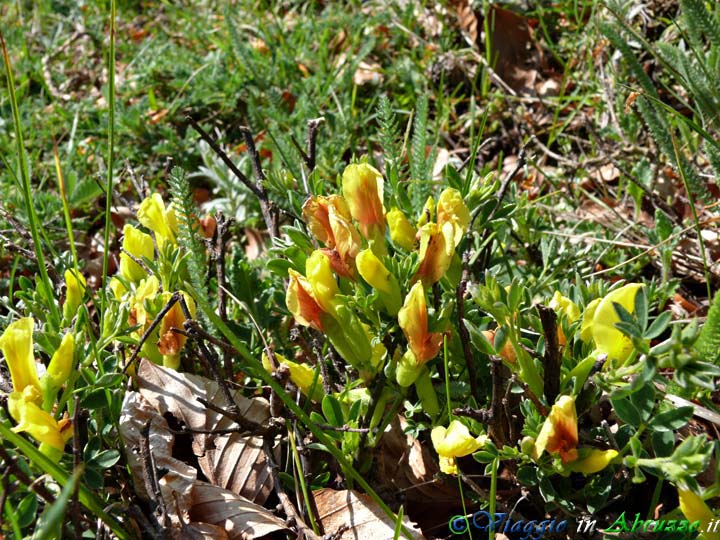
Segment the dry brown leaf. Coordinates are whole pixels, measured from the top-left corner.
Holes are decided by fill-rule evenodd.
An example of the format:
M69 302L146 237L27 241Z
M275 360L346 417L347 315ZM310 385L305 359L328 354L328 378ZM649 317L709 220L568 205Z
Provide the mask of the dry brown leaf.
M537 74L536 68L539 64L539 50L534 41L526 18L493 4L488 14L490 31L491 49L494 59L494 68L497 75L515 91L526 94L532 92Z
M173 457L174 436L165 420L154 406L138 392L127 392L123 404L120 422L120 431L127 450L126 454L134 481L136 493L143 498L148 498L144 482L143 468L137 452L140 444L141 430L149 422L149 444L156 470L164 472L159 481L161 493L172 525L171 538L218 540L248 540L261 538L275 531L287 529L284 522L266 509L226 489L197 480L197 469Z
M336 540L390 540L394 538L395 524L375 502L367 495L361 494L351 490L338 491L327 488L312 492L315 502L319 518L326 534L333 534L342 528L349 527ZM412 525L406 517L403 524L414 540L424 540L422 533ZM400 538L407 538L404 534Z
M148 401L139 392L127 392L124 399L120 419L120 433L125 445L128 463L134 480L135 491L141 498L148 499L143 473L143 468L139 458L140 434L145 425L150 421L149 444L156 468L168 471L160 481L161 491L165 500L173 501L175 497L182 507L190 504L189 495L197 476L197 470L172 456L174 437L166 421Z
M273 481L262 446L262 439L238 434L216 435L205 433L193 433L193 451L197 456L202 471L211 482L234 492L260 504L264 503L273 487ZM209 431L236 427L232 421L219 413L205 408L196 398L201 398L220 406L225 405L217 383L203 377L182 373L156 365L143 359L138 369L137 379L140 392L162 415L168 412L192 430ZM270 416L268 403L261 398L249 399L236 392L234 398L243 417L258 424L265 424Z
M263 448L263 439L259 437L244 437L237 433L226 435L214 438L214 447L207 450L206 454L198 459L201 469L211 483L229 490L259 504L263 504L272 490L273 484L272 477L267 458Z
M194 522L201 522L215 525L225 530L230 540L247 540L258 539L279 530L287 530L284 521L271 513L266 509L242 497L222 488L203 482L197 481L192 492L192 506L189 512L190 519Z

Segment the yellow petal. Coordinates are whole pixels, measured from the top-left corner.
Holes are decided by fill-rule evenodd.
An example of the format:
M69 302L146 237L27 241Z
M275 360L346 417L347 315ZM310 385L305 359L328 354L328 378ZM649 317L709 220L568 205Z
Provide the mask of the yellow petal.
M457 468L455 458L469 455L475 452L484 446L488 438L484 435L475 438L469 432L468 428L464 424L454 419L447 428L440 426L435 427L431 433L431 439L434 447L440 458L440 464L442 472L449 474L457 474Z
M559 454L564 464L578 458L577 446L578 442L577 417L574 397L563 395L554 404L538 435L536 442L537 455L541 456L545 450L553 454Z
M715 520L715 516L703 499L694 492L692 490L678 487L678 492L679 506L684 516L691 522L699 521L701 525L701 529L708 526L711 522ZM698 538L703 538L706 540L720 540L720 532L708 532L699 534Z
M306 275L307 281L312 289L314 298L324 311L331 314L335 312L335 297L339 291L337 283L332 271L329 259L319 250L315 250L306 261Z
M386 217L392 241L398 246L409 252L414 250L416 240L417 230L407 219L402 211L397 208L393 208L387 213Z
M383 201L383 178L381 173L367 163L349 164L343 173L342 181L343 194L348 205L352 217L358 222L361 233L369 242L376 253L384 254L385 215Z
M450 223L453 228L453 248L458 245L468 228L471 218L470 213L459 191L453 188L447 188L441 194L438 200L437 209L437 224L441 227L446 223Z
M369 248L359 253L356 259L356 263L358 271L364 280L380 293L380 296L388 312L391 316L395 316L400 308L402 302L400 288L396 278L391 272L389 272L382 262Z
M43 378L43 384L50 392L57 391L68 379L74 367L74 354L75 340L72 333L67 333L63 338L60 345L53 355Z
M155 233L159 248L162 249L165 241L169 241L174 244L176 240L177 222L176 217L172 208L166 210L165 204L160 193L154 193L151 197L145 198L141 203L137 213L138 221L144 226Z
M424 206L420 216L417 223L417 228L420 229L427 224L433 221L434 217L435 202L432 196L429 196Z
M63 314L66 319L71 319L76 313L81 304L84 297L86 286L86 281L82 274L74 272L76 271L69 269L64 272L64 276L66 285L66 295L65 302L63 306Z
M123 249L128 253L138 259L146 258L151 261L154 256L154 245L151 237L131 225L125 225L123 232ZM120 267L119 272L124 278L132 282L138 282L147 276L147 272L137 263L125 253L120 253Z
M612 460L618 455L617 451L612 449L604 450L589 448L582 448L578 450L578 459L567 464L564 468L568 471L582 473L586 475L593 474L605 469Z
M0 338L0 348L3 353L10 372L14 390L21 393L27 386L35 387L39 393L41 388L37 373L33 351L33 341L32 337L34 322L32 318L27 317L11 323L5 330Z
M296 321L303 326L309 326L321 331L324 329L320 319L320 315L324 311L315 298L310 284L305 277L294 270L290 268L288 288L286 292L286 304Z
M22 394L18 392L13 392L9 397L9 409L14 413L13 418L18 422L17 426L12 429L16 432L27 432L40 443L44 443L58 450L62 451L65 446L65 438L57 422L52 415L42 410L35 402L24 399Z
M593 319L595 311L602 300L600 297L591 301L585 308L583 315L583 320L581 324L580 337L583 342L588 343L592 340L592 335Z
M411 349L418 364L424 363L435 357L439 351L443 338L443 333L432 333L428 331L428 319L425 292L421 282L417 282L411 289L406 298L402 308L398 311L398 322L405 335Z
M625 361L634 349L630 339L613 325L620 321L613 304L618 303L629 312L633 314L635 298L643 284L631 283L611 292L603 298L594 311L592 325L592 333L598 352L606 354L609 360L614 360Z
M579 319L580 315L580 311L577 305L567 297L563 296L559 291L556 291L553 296L549 304L549 307L559 313L565 316L570 323L572 323Z
M426 287L432 285L441 279L449 269L454 252L454 228L452 223L446 223L441 227L434 223L428 223L420 229L420 246L418 258L421 262L417 272L413 279L420 279Z

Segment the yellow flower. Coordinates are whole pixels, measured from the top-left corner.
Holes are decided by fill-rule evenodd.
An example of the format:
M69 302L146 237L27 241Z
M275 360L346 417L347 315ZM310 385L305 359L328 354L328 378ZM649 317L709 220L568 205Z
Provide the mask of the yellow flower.
M312 289L315 298L324 311L333 314L335 311L336 303L335 298L339 291L337 283L332 271L330 261L324 253L316 249L306 261L306 278Z
M577 416L574 397L563 395L556 401L543 425L536 441L536 447L538 458L546 450L550 453L560 455L563 463L567 463L576 460L578 456L577 446L578 442Z
M611 292L603 298L594 310L592 322L592 336L598 352L607 355L608 360L625 361L633 351L633 346L631 340L613 325L620 321L613 304L618 303L630 313L634 313L635 298L638 292L643 286L642 284L630 283Z
M457 474L457 469L456 458L469 455L477 451L485 445L487 441L487 436L482 435L475 438L471 436L467 427L457 420L453 420L447 428L440 426L435 427L431 433L431 438L434 447L440 458L440 467L442 472L446 474Z
M400 288L396 278L369 248L359 253L356 259L357 268L359 273L365 281L378 291L381 300L386 309L391 316L396 316L400 308L402 302Z
M605 469L609 464L619 453L614 449L603 450L592 448L582 448L578 450L578 459L569 463L564 466L564 470L571 472L578 472L587 475L595 473Z
M313 386L313 382L315 379L315 368L307 365L294 362L290 360L278 353L274 353L274 355L280 365L287 367L290 375L290 379L296 387L300 390L302 394L316 402L321 402L324 396L323 387L323 379L322 375L318 374L312 394L310 398L310 391ZM272 367L269 359L264 352L262 358L263 365L268 372L272 372Z
M409 222L401 210L397 208L393 208L387 213L386 218L390 233L390 237L394 244L409 252L414 250L416 242L417 229Z
M154 245L151 237L147 234L128 224L123 228L123 248L127 253L120 253L120 266L119 271L122 276L129 281L134 282L138 282L147 276L147 272L137 263L126 254L128 253L138 259L146 258L151 261L154 256Z
M383 203L383 178L381 173L367 163L349 164L343 173L342 180L343 194L347 202L351 215L359 224L360 231L370 244L372 249L379 255L384 255L385 251L384 237L385 231L385 215Z
M160 325L159 336L159 340L157 344L158 350L163 356L163 366L173 369L178 369L180 362L180 352L184 345L187 339L183 334L176 333L171 330L173 328L183 329L183 325L186 319L179 301L174 304L163 318ZM193 299L186 293L181 291L191 317L195 318L196 308ZM161 295L163 306L169 301L172 296L171 292L166 292Z
M678 492L679 506L684 516L691 522L699 521L701 529L708 526L711 522L715 520L715 516L702 498L689 488L683 487L678 487ZM702 533L697 537L706 540L720 540L720 532Z
M296 321L303 326L308 326L320 331L324 330L320 317L323 312L322 308L315 298L311 285L306 278L291 268L289 271L289 281L288 288L286 292L286 304Z
M159 249L162 249L166 241L176 245L176 236L178 228L176 215L172 206L166 209L162 196L158 193L154 193L151 197L145 198L142 202L137 212L138 221L145 227L155 233Z
M41 444L41 451L58 461L61 455L66 443L72 436L72 426L69 420L65 419L59 422L50 414L39 407L35 401L28 399L24 393L15 391L9 395L8 406L12 417L19 423L12 430L16 432L27 432Z
M53 404L55 399L54 393L65 383L70 376L74 366L74 354L75 340L72 333L67 333L63 338L60 345L53 355L45 373L40 381L43 388L43 393L46 400L52 399Z
M468 228L471 218L470 213L459 191L452 188L447 188L441 194L438 200L437 207L437 225L442 228L445 223L450 223L453 228L453 248L458 245Z
M424 289L421 283L417 282L411 289L406 298L402 308L398 311L398 322L406 337L409 349L398 363L397 376L398 383L405 387L413 383L419 374L423 364L435 357L439 351L443 340L443 333L428 332L428 316Z
M354 280L354 260L360 249L361 245L360 236L352 222L350 212L343 198L337 195L310 197L303 206L303 216L309 228L316 238L326 245L327 249L323 250L330 260L332 268L337 274Z
M114 297L118 300L122 299L123 295L127 292L127 290L121 281L116 277L112 277L109 283L110 290L112 291Z
M362 373L371 371L372 348L366 333L356 315L336 298L339 291L328 259L322 251L316 250L306 261L306 278L290 268L290 280L286 294L286 305L298 323L306 326L310 326L324 332L337 351L345 360Z
M69 269L64 272L64 276L66 285L66 295L65 302L63 306L63 316L69 321L76 313L81 304L84 297L86 286L86 281L82 274Z
M0 345L10 372L14 391L23 392L26 387L31 386L41 393L41 386L37 374L33 350L33 328L34 322L32 318L26 317L12 323L7 327L0 338Z
M418 258L421 262L417 272L412 280L422 280L424 286L429 286L439 281L445 274L450 266L454 252L454 226L447 221L442 227L434 223L429 223L420 228L420 246Z

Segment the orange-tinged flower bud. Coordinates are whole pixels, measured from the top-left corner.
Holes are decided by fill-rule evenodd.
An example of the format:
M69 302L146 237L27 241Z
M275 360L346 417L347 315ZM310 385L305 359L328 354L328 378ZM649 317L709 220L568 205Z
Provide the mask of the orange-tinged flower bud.
M446 429L444 426L438 426L433 429L431 433L431 437L434 447L440 458L440 467L442 472L446 474L457 474L457 469L456 458L467 456L481 449L486 443L488 439L484 434L477 437L473 437L466 426L457 420L453 420Z
M393 208L388 212L386 216L391 238L394 244L409 252L414 250L416 242L417 229L409 222L402 211L397 208Z
M161 322L159 333L160 338L157 344L158 350L163 356L163 366L173 369L178 369L180 362L180 352L188 338L181 334L173 332L172 328L183 329L183 325L186 320L179 300L171 308L163 318ZM194 301L187 293L181 291L191 317L195 317L196 309ZM169 292L164 292L161 297L164 304L168 302L173 294Z
M351 215L343 198L337 195L333 195L326 197L310 197L303 206L303 216L311 231L328 248L323 250L330 260L332 268L337 274L354 280L355 265L354 260L361 247L361 241L359 233L351 221Z
M546 450L550 453L559 455L564 464L578 459L577 445L578 441L577 416L574 397L563 395L556 401L543 425L536 441L536 449L539 457Z
M349 164L343 173L342 179L343 193L352 216L359 224L360 231L370 243L372 248L379 254L384 254L385 213L383 203L383 177L379 171L367 163Z
M151 236L128 224L123 228L123 248L127 253L121 253L120 254L120 266L119 271L122 276L129 281L134 282L138 282L147 276L147 272L137 263L126 254L128 253L134 257L138 259L146 258L151 261L154 256L154 246Z
M407 339L410 348L418 364L422 364L434 358L439 352L443 339L443 333L428 332L428 315L424 288L418 281L411 289L406 298L403 306L398 313L398 321Z
M446 223L450 223L453 228L453 247L456 247L461 241L469 226L471 218L470 213L459 191L453 188L447 188L441 194L438 200L437 207L437 224L441 227Z
M418 258L421 262L418 270L413 280L421 279L424 286L429 286L439 281L445 274L450 266L454 252L454 229L452 223L446 223L441 227L434 223L429 223L420 228L420 246Z
M513 364L517 361L517 357L514 349L510 341L506 341L504 345L502 350L498 352L499 356L506 360L509 363ZM482 333L490 343L493 347L496 334L496 332L492 330L483 330Z
M5 330L0 338L0 345L11 375L13 389L17 392L23 392L26 387L34 387L40 394L41 388L37 373L33 351L33 337L32 339L34 321L30 316L11 323Z
M318 330L323 331L323 326L320 320L320 314L324 312L322 308L314 297L311 286L305 277L294 270L290 268L289 273L289 282L286 294L286 304L296 321L303 326L309 326Z

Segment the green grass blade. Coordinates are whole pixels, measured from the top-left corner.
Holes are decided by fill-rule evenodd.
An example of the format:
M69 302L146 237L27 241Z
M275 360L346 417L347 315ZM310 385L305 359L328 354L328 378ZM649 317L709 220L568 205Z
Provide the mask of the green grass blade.
M32 540L52 540L58 537L58 533L62 534L62 527L65 517L68 503L82 474L83 469L80 466L70 478L53 504L44 511L39 521L32 537Z
M19 169L25 206L39 271L46 293L45 297L54 320L59 324L60 320L60 313L57 305L51 295L55 288L50 280L46 266L32 196L30 179L21 123L12 69L4 37L0 30L0 42L5 68L9 95L13 118Z

